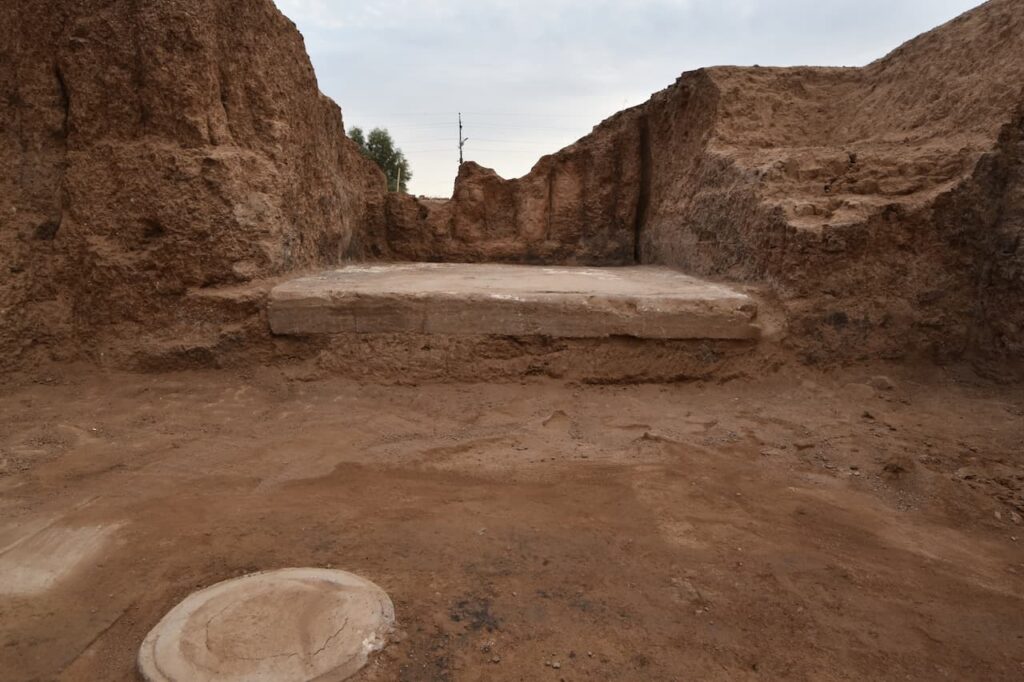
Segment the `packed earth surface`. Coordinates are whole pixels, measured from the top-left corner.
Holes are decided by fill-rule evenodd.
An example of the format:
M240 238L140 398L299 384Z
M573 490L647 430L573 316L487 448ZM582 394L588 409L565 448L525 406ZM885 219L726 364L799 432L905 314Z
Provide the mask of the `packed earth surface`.
M957 371L884 367L825 373L805 371L729 381L658 385L592 385L543 379L501 384L366 385L296 368L130 375L78 368L5 385L0 397L1 571L21 560L22 582L0 585L0 666L5 680L133 680L137 648L155 622L192 591L253 571L300 566L348 569L380 585L394 600L399 628L391 643L354 680L970 679L1017 680L1024 672L1024 394ZM28 553L32 544L48 546L46 555Z

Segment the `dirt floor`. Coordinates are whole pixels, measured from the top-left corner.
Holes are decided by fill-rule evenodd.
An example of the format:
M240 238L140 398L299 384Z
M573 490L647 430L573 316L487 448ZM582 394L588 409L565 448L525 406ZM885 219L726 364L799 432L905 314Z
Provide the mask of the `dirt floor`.
M402 629L358 680L547 680L810 679L1020 680L1024 670L1024 392L975 380L967 372L876 369L675 385L589 386L542 380L500 385L363 385L293 369L140 375L74 370L0 386L0 678L7 680L131 680L139 642L166 611L195 589L250 571L292 566L339 567L371 579L390 592Z

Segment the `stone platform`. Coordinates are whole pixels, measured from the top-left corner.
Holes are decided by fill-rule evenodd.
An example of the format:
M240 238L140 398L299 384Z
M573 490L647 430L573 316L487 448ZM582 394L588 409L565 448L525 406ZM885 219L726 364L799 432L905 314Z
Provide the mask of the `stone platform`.
M268 308L271 330L280 335L415 333L455 336L541 336L561 338L596 338L619 336L649 339L684 340L696 339L755 340L760 332L755 322L758 307L750 297L726 286L695 279L667 268L652 266L601 268L587 267L412 263L350 266L284 282L271 290Z

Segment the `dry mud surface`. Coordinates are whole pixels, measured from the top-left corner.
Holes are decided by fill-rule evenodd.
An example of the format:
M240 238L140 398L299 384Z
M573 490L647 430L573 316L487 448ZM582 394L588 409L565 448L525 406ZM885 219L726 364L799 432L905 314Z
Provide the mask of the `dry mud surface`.
M395 601L400 633L356 680L1019 679L1024 675L1024 393L947 371L922 374L886 369L677 385L591 386L537 379L521 384L371 386L291 368L133 376L74 371L4 384L0 399L0 676L5 680L132 680L137 647L151 627L180 600L197 589L249 572L297 565L351 570L381 585Z

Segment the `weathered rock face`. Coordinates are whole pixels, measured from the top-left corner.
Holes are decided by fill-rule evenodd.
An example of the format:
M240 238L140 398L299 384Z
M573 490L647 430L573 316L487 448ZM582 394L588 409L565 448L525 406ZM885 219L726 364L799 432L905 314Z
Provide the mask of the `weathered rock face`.
M1020 129L1024 100L1024 2L994 0L863 68L714 68L688 73L648 102L610 118L577 143L543 160L524 178L507 182L473 165L460 174L450 203L406 200L389 226L387 250L399 257L432 260L519 260L529 262L664 263L692 273L768 283L777 291L789 317L792 341L806 358L961 354L977 350L1010 358L1024 349L1024 264Z
M698 164L687 172L659 173L641 240L643 257L698 272L771 282L786 306L795 344L808 358L921 355L958 355L977 350L1004 355L1017 341L993 330L1020 308L985 305L994 262L1020 261L1021 253L998 249L1007 216L997 208L1006 199L1014 154L1004 132L1016 127L1024 97L1024 5L997 0L909 43L865 69L713 69L706 73L715 111ZM650 111L652 131L662 129L672 121L671 106ZM1003 283L1007 302L1024 298L1024 285ZM661 167L657 155L669 145L655 143L655 168Z
M999 145L992 155L983 160L981 176L992 202L981 222L989 229L971 233L973 251L978 256L973 264L976 274L972 279L979 293L975 313L980 323L974 329L973 343L995 351L995 359L1024 360L1024 109L1011 124L1004 128ZM951 220L955 223L958 215L951 211Z
M0 6L0 218L0 364L15 362L36 351L59 355L69 340L87 341L98 327L125 336L173 324L185 290L240 282L297 268L337 262L362 244L352 234L372 235L383 227L384 178L345 137L340 108L320 94L300 34L269 0L139 0L131 3L96 0L13 0Z
M452 260L468 262L501 262L621 265L634 262L638 194L632 189L639 181L640 160L624 152L623 148L635 148L636 141L614 136L609 147L597 143L583 147L578 155L567 152L543 158L526 178L506 181L490 170L468 161L460 168L452 201L430 201L397 194L388 198L388 244L381 250L407 260Z

